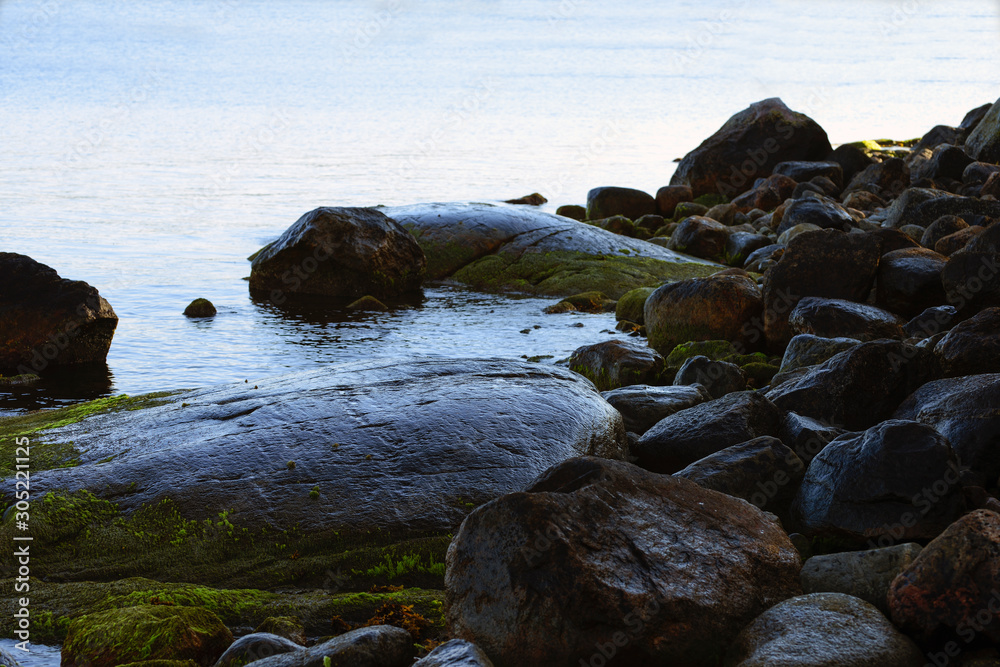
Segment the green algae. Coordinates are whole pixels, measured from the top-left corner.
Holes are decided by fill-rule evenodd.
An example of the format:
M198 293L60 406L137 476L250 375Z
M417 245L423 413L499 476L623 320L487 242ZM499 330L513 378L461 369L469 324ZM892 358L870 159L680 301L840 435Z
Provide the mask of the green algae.
M655 291L656 287L639 287L626 293L618 300L615 311L616 321L626 320L640 325L644 324L644 305L646 300L653 291Z
M666 366L672 368L679 368L688 359L695 356L705 356L713 360L722 360L737 354L737 350L731 342L722 340L709 340L705 341L689 341L675 346L666 357Z

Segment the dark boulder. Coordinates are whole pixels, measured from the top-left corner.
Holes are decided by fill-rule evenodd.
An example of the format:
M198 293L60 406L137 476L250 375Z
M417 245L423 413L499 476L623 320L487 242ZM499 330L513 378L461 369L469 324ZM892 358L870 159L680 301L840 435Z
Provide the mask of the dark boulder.
M781 221L776 230L779 235L787 230L804 223L813 224L822 229L836 229L846 231L845 227L853 223L853 218L841 205L829 200L812 197L794 200L787 206Z
M624 320L640 325L645 324L644 313L644 305L646 300L656 289L652 287L640 287L626 293L616 302L615 311L615 316L618 321Z
M644 313L649 345L664 354L669 354L677 345L689 341L727 340L747 347L754 345L761 336L754 326L761 316L762 304L760 290L751 278L739 276L727 275L692 279L662 285L645 300Z
M961 250L950 255L940 275L948 303L964 313L975 312L985 307L1000 306L1000 253L993 251L981 251ZM970 244L976 241L980 237L975 237Z
M928 338L950 329L953 325L957 316L957 309L952 306L937 306L939 307L928 308L910 320L904 327L904 331L908 337L923 338Z
M891 158L883 162L870 165L853 177L845 189L845 194L860 190L871 192L885 199L891 199L896 197L910 186L910 174L909 169L904 160L897 158Z
M590 379L601 392L625 386L639 384L658 384L665 365L665 360L657 351L645 345L627 340L615 339L582 347L574 351L569 360L570 369Z
M995 164L984 162L971 162L963 172L962 179L965 184L983 184L995 173L1000 172L1000 164Z
M302 646L284 637L265 632L256 632L241 637L231 644L216 662L213 667L241 667L245 664L280 654L301 650Z
M960 181L966 168L973 160L960 147L947 144L940 144L931 150L930 156L922 164L912 169L911 178L915 181L922 178L932 179L936 181L940 179L949 179Z
M945 377L951 377L1000 372L1000 308L993 307L985 309L974 316L960 323L950 330L935 346L934 351L941 361L942 369Z
M785 413L779 433L780 440L788 446L807 465L827 444L846 432L845 430L818 420L789 411Z
M656 213L657 209L655 199L647 193L636 189L621 187L608 186L591 189L587 196L587 220L596 220L618 216L623 216L631 220L636 220L644 215Z
M193 318L199 318L212 317L217 314L217 308L207 299L201 298L197 298L190 303L185 309L183 313L186 317Z
M24 255L0 251L0 371L15 370L21 374L37 374L51 368L87 364L101 364L105 362L119 319L111 306L94 288L85 282L60 278L55 270Z
M694 198L694 194L690 187L685 185L668 185L658 189L655 198L657 213L666 218L673 218L675 210L678 204L685 202L691 202Z
M966 247L971 240L983 232L985 228L978 226L971 226L943 237L936 242L933 249L941 255L948 257Z
M789 324L797 334L809 334L823 338L850 338L863 341L891 338L901 339L905 336L902 327L903 321L892 313L874 306L838 299L829 299L818 297L806 297L799 302L789 316Z
M983 185L980 191L980 197L992 196L996 199L1000 199L1000 175L993 173Z
M1000 164L1000 99L986 112L982 119L970 133L966 140L965 145L966 150L971 157L978 161Z
M922 247L918 241L911 238L902 231L898 229L888 228L878 228L867 233L880 239L882 256L894 251Z
M790 161L780 163L774 167L774 173L789 177L799 183L806 182L817 176L825 176L835 183L838 187L842 187L844 182L843 177L843 167L836 161Z
M547 198L537 192L528 195L508 200L504 200L504 203L515 205L542 206L548 202Z
M925 247L933 250L939 240L949 235L961 230L969 227L968 223L960 217L955 215L944 215L928 225L920 241L921 245Z
M676 373L673 382L675 386L703 385L713 398L719 398L729 393L746 390L747 386L746 379L741 371L739 366L725 361L712 360L707 357L699 355L688 358Z
M862 302L867 298L874 281L881 252L881 239L871 234L848 234L834 230L822 230L799 235L791 241L779 261L764 274L763 292L765 317L764 322L768 344L777 349L783 347L793 335L787 317L803 297L814 296Z
M822 363L839 353L858 345L861 341L854 338L828 338L810 334L798 334L792 338L786 348L779 368L783 372L791 371L803 367Z
M960 482L959 459L946 438L929 426L911 421L887 420L859 434L846 434L829 443L810 463L793 506L797 526L806 534L841 538L851 543L887 546L894 541L932 540L966 510Z
M850 183L855 175L875 163L868 151L857 143L850 143L839 146L826 157L826 160L838 163L841 167L843 171L843 183Z
M446 614L450 635L477 643L499 666L542 667L596 663L621 666L655 664L717 665L725 646L761 611L798 592L799 557L777 521L748 503L701 487L688 480L650 473L626 463L581 457L552 468L523 493L510 494L473 510L457 533L448 552Z
M931 352L895 341L872 341L855 346L836 355L819 365L809 367L783 381L774 381L766 395L778 408L794 412L853 430L865 429L890 417L903 400L918 387L933 378L935 370L930 362Z
M632 385L601 393L603 397L621 414L627 432L642 435L658 422L669 415L713 399L703 386L662 386Z
M842 203L845 208L858 210L866 212L871 212L876 209L885 207L885 201L877 195L863 190L859 190L848 194L843 198Z
M671 185L689 185L696 196L707 194L719 194L730 198L752 188L756 178L771 175L774 166L782 162L800 160L813 161L822 159L832 151L825 131L806 115L791 111L779 98L771 98L754 104L732 117L715 133L682 159L671 180Z
M263 248L252 260L249 285L252 293L259 294L279 305L288 299L298 296L332 297L349 301L368 295L381 299L401 296L419 290L426 266L423 251L412 236L401 226L377 208L361 208L322 207L305 214L276 240Z
M702 216L691 216L682 221L672 234L667 247L672 250L696 257L720 262L724 261L727 242L730 232L727 226L713 219Z
M771 245L772 241L769 237L756 233L737 231L729 234L726 240L725 263L737 267L743 267L750 255L760 249Z
M948 260L942 255L924 248L914 248L897 250L884 254L880 260L876 280L876 303L881 307L905 317L913 317L928 308L943 305L947 300L941 278L941 274Z
M258 660L251 663L257 667L341 667L407 667L413 663L414 643L409 631L401 628L387 625L375 625L356 629L311 647Z
M556 215L566 217L578 221L582 221L586 220L587 211L585 207L577 205L562 205L556 209Z
M748 272L764 273L769 268L777 263L786 246L783 244L772 243L754 251L746 258L743 267Z
M459 639L453 639L436 647L424 658L414 663L411 667L494 667L493 663L485 653L476 645L467 641Z
M645 433L631 452L639 465L655 472L673 473L696 461L726 448L764 435L777 436L781 421L781 413L772 403L759 393L747 391L731 393L723 397L678 412L663 419Z
M769 211L773 210L792 195L797 184L792 178L778 174L773 174L765 179L759 179L755 184L754 188L732 199L732 203L738 211L746 213L755 209L763 211Z
M842 593L862 599L877 607L884 613L888 614L887 593L894 579L915 560L921 550L921 545L910 542L887 547L814 556L804 562L800 578L805 593L826 592Z
M903 194L907 199L902 197L887 210L884 225L888 227L897 228L907 225L916 225L925 229L942 216L951 215L962 217L968 223L978 216L1000 217L1000 202L952 195L935 190L912 188Z

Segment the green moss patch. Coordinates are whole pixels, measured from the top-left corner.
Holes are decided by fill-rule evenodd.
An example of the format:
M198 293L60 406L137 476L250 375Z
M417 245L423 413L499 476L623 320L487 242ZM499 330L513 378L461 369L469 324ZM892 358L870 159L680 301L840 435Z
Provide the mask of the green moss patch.
M687 359L697 356L705 356L713 360L723 360L738 353L732 342L720 340L710 340L708 341L691 341L677 345L666 357L666 366L672 368L679 368Z

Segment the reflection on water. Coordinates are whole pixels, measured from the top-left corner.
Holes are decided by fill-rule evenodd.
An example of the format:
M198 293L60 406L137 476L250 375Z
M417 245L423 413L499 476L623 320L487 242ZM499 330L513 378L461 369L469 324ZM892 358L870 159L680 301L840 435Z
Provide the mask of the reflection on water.
M0 415L7 413L65 406L74 403L102 397L112 393L113 377L111 370L105 363L49 370L38 382L5 387L0 390Z
M29 653L15 649L15 641L11 639L0 639L0 646L14 657L22 667L57 667L60 663L60 648L31 643Z

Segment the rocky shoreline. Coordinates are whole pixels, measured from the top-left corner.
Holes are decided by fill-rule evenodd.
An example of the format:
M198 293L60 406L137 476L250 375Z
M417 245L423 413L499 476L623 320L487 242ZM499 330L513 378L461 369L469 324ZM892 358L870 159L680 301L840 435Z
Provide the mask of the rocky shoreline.
M537 195L510 202L314 209L251 258L250 292L274 307L389 308L419 299L421 284L445 281L483 290L552 296L551 318L578 311L614 312L620 330L633 336L579 348L562 366L491 358L360 363L187 391L108 399L0 420L3 597L0 636L62 645L62 665L458 666L603 665L1000 665L1000 241L1000 101L972 110L958 126L937 126L917 141L832 144L816 122L773 98L750 105L682 159L670 184L652 194L624 187L595 187L586 203L543 214ZM96 289L18 254L0 255L0 385L105 361L118 318ZM15 589L15 449L31 444L31 575ZM194 302L189 317L215 317L211 303ZM19 620L20 596L30 597L30 619Z

